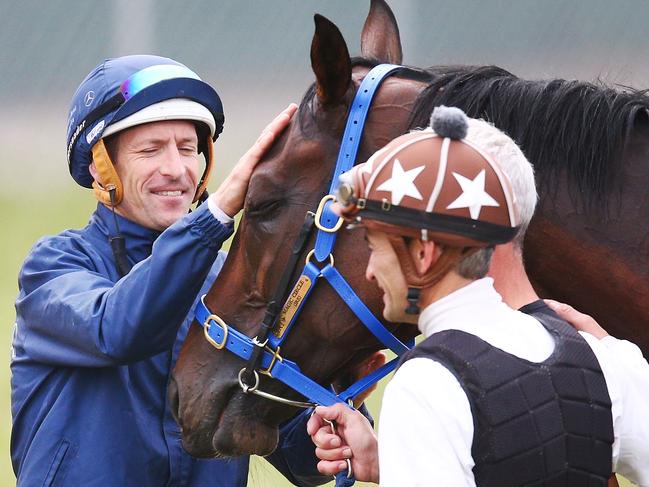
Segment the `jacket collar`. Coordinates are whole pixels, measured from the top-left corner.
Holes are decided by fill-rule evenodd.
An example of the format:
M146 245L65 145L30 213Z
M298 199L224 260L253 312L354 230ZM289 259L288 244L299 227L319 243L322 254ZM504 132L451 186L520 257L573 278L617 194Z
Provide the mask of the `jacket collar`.
M117 214L116 213L114 218L112 210L101 203L98 203L97 208L90 221L90 226L95 227L108 239L117 236L118 234L115 224L116 217L120 233L125 239L127 254L129 258L135 262L139 262L149 256L152 251L152 245L161 232L155 231L142 226Z

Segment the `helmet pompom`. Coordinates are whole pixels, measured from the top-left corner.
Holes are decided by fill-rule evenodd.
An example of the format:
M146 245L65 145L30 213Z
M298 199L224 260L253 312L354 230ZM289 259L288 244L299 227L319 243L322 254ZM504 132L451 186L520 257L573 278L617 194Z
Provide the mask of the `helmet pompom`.
M430 124L432 128L439 136L454 139L462 139L467 136L468 127L467 116L461 109L454 107L442 106L434 107L431 117Z

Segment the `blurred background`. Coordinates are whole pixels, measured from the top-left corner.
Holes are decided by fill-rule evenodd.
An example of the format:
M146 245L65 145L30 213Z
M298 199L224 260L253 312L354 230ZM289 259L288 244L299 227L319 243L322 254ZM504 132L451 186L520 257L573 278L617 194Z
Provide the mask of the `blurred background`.
M275 0L271 2L236 0L194 0L186 3L169 0L48 0L0 0L0 221L3 225L0 240L0 453L0 487L16 485L9 458L10 427L9 372L11 334L15 315L13 304L17 291L16 273L32 244L41 236L84 225L95 204L90 191L76 186L68 175L65 158L65 132L69 99L84 76L105 58L137 53L155 53L183 62L216 87L225 105L226 127L216 145L218 168L210 183L213 189L257 135L262 126L291 101L297 102L313 79L309 58L314 13L321 13L336 23L345 37L352 55L360 54L359 38L370 0ZM392 0L390 4L400 26L405 65L426 66L437 64L496 64L526 78L576 78L644 88L649 86L649 33L649 11L645 0L531 1L477 0ZM286 485L264 461L255 461L251 469L251 486ZM372 406L376 418L380 407L380 394L375 394Z

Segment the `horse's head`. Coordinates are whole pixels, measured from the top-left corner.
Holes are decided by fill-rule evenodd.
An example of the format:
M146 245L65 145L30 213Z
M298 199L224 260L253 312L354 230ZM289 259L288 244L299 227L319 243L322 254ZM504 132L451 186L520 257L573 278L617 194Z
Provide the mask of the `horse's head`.
M317 81L307 92L292 123L253 173L245 205L245 212L225 265L206 299L207 306L235 328L250 337L257 335L269 299L273 296L307 211L314 211L329 186L349 106L362 79L374 61L401 63L401 48L397 26L391 11L383 1L374 0L362 34L363 61L352 62L343 38L336 26L323 17L315 15L316 28L311 49L311 62ZM237 455L247 453L268 454L275 448L279 424L297 412L295 408L243 393L236 376L246 363L226 350L217 351L206 340L200 327L192 326L173 374L170 396L183 433L183 445L194 456ZM326 284L318 284L281 348L282 356L299 364L304 374L322 384L344 381L362 360L381 346ZM412 70L384 81L376 95L366 123L358 160L363 160L393 138L407 131L414 101L426 84L418 80L416 71ZM339 235L335 250L335 265L376 316L381 316L382 302L379 290L365 281L364 274L368 253L362 231L343 232ZM302 399L281 383L262 375L260 388L283 397ZM311 238L299 262L315 244ZM299 278L299 265L291 282ZM412 327L406 327L405 333L412 334Z

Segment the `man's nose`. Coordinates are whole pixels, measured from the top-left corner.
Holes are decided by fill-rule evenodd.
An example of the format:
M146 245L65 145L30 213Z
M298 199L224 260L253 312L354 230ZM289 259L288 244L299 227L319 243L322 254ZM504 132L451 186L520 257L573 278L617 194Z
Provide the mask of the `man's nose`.
M375 278L372 266L371 257L370 260L367 265L366 270L365 276L367 281L371 282L375 280Z
M186 169L183 159L178 149L175 145L169 145L164 152L160 166L159 171L162 175L168 176L174 178L179 178L185 173Z

